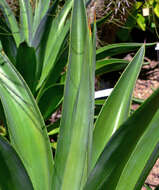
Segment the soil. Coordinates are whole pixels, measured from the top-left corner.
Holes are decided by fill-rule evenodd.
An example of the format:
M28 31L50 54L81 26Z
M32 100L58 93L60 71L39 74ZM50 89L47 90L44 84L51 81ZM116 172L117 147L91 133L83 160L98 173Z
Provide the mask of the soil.
M134 96L138 98L145 99L149 97L155 89L159 87L159 63L156 61L152 61L147 58L145 58L149 63L148 65L144 65L141 72L138 80L137 81L134 93Z
M153 190L157 187L159 186L159 159L158 159L155 164L150 173L145 182L145 184L151 188L153 189L151 190ZM148 190L144 187L142 187L142 190Z

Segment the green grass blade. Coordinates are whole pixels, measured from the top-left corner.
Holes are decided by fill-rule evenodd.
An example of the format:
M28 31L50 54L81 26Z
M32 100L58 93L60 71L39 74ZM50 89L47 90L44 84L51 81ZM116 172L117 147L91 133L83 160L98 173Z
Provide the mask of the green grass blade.
M0 96L6 117L9 133L10 138L13 146L17 152L24 165L33 184L35 190L51 190L52 181L53 165L52 154L50 149L50 145L45 126L44 122L38 109L34 99L28 88L26 84L22 78L16 70L11 64L2 51L0 54Z
M6 140L0 136L0 189L3 190L20 190L22 189L33 190L33 187L28 175L19 157L16 152Z
M129 118L116 132L112 137L106 146L103 152L98 160L89 177L86 185L84 190L92 190L108 188L107 189L115 190L120 177L122 174L124 167L126 167L132 155L133 151L136 151L136 147L137 143L140 143L140 139L144 133L148 130L148 126L151 126L151 122L154 116L159 108L159 89L154 92L152 96L132 115ZM144 157L147 157L147 153L145 149L143 149L145 154ZM131 177L131 173L130 176L126 176L130 179ZM133 167L134 173L136 171ZM136 161L134 160L133 166ZM122 190L125 188L121 187L121 188ZM131 190L134 188L128 188ZM150 147L153 148L155 147ZM141 157L141 152L140 155Z
M36 31L41 21L47 12L49 8L50 2L50 0L36 0L35 9L35 14L33 24L33 36Z
M96 75L100 75L111 72L116 71L122 70L123 69L128 65L129 61L121 59L115 59L111 58L113 59L100 60L96 62Z
M83 179L83 175L87 175L87 161L88 139L90 131L90 124L92 121L92 110L90 97L92 97L92 92L89 87L92 79L91 72L92 74L90 55L89 49L90 45L90 38L88 32L87 22L85 9L83 0L80 1L76 0L74 2L72 18L71 31L71 38L68 69L67 73L63 107L61 123L60 128L60 133L58 141L57 150L55 158L55 171L54 176L55 182L53 188L56 190L63 189L82 189L85 179Z
M13 12L12 11L8 4L6 0L0 0L0 4L4 15L9 28L10 28L11 31L17 46L18 47L21 41L21 37L19 27Z
M21 33L23 37L23 41L24 40L29 44L31 43L32 35L33 31L32 30L33 17L32 12L32 8L30 4L30 1L28 0L21 0L19 1L20 7L20 27Z
M137 49L143 45L142 43L117 43L119 44L114 44L108 45L104 47L100 48L96 51L96 56L98 61L99 60L104 59L105 57L118 55L120 54L129 52L137 50ZM152 46L153 46L157 43L147 43L146 45L147 47Z
M126 120L129 115L131 100L134 86L142 65L143 60L145 51L145 47L143 45L128 66L120 78L113 91L104 104L95 124L95 127L93 135L93 148L92 153L93 151L92 162L92 166L93 168L99 156L103 150L106 144L109 140L112 135L121 124Z

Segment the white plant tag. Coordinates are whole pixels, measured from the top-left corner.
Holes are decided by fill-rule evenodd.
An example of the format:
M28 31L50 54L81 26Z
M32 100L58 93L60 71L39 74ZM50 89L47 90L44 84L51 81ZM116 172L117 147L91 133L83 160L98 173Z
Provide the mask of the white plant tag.
M157 52L159 49L159 43L157 43L155 49Z
M150 13L149 8L143 8L142 11L142 13L144 17L149 16Z
M111 89L100 90L95 92L95 99L102 98L109 96L113 90L113 88L109 88Z

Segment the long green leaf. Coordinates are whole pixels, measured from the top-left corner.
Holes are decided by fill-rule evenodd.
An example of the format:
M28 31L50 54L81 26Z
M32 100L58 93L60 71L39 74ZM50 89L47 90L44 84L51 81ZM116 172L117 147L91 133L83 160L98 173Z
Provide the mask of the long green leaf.
M1 4L0 9L1 7L4 15L9 28L10 28L11 31L16 43L17 47L18 47L21 41L21 37L19 27L13 12L12 11L8 4L6 0L0 0L0 6Z
M90 124L92 121L92 108L90 99L93 95L92 94L92 90L89 88L92 81L92 70L91 55L89 51L90 43L90 38L88 32L87 22L85 9L83 0L75 0L73 8L71 30L71 38L69 60L64 97L64 101L60 129L60 135L58 141L57 149L55 159L55 170L54 177L55 181L54 184L53 189L57 190L62 189L82 189L84 181L83 176L87 176L87 159L88 139L90 132Z
M4 50L6 54L12 62L13 63L15 64L15 58L17 53L17 49L15 41L12 35L12 33L9 28L8 28L6 24L3 20L4 19L0 19L0 40L3 47L3 51Z
M141 44L143 43L117 43L119 44L114 44L108 45L104 47L100 48L96 51L97 60L103 59L109 56L119 55L120 54L130 52L136 50L143 45ZM147 43L146 45L147 47L155 45L157 43Z
M37 66L36 56L34 48L29 47L27 44L27 43L24 42L19 46L16 58L16 67L17 69L23 77L27 84L30 88L33 94L34 94L36 85L37 83L37 76L36 72ZM24 58L25 56L25 60Z
M43 65L42 73L37 89L42 85L50 73L52 68L54 67L59 51L65 38L68 33L70 27L70 23L69 20L67 21L66 22L67 18L69 12L72 7L72 0L68 0L60 13L54 20L51 27L48 37L45 49L45 53Z
M20 190L22 189L33 190L33 187L28 175L19 157L16 152L6 140L0 136L0 189L3 190Z
M68 21L65 26L61 32L61 35L57 36L56 41L52 42L52 44L50 44L50 49L53 51L48 50L47 55L45 54L44 64L43 67L40 79L38 84L37 89L43 85L45 83L51 72L51 71L55 65L55 63L57 59L58 54L61 48L63 42L65 38L68 33L69 28L70 24ZM48 55L49 57L46 56Z
M32 33L33 33L32 28L33 21L32 8L30 4L30 1L28 0L21 0L19 1L20 5L20 27L21 33L23 37L23 41L24 40L29 44L31 43Z
M129 61L121 59L115 59L111 58L113 59L100 60L96 62L96 75L101 75L105 73L108 73L114 71L118 71L123 69L128 65Z
M47 13L41 21L32 40L31 45L33 47L36 49L36 55L38 64L37 65L37 78L40 79L41 74L43 66L44 59L45 55L45 50L48 39L48 38L51 28L53 20L55 17L56 10L58 5L58 0L56 0L53 4L49 9Z
M68 47L65 47L63 51L62 50L60 54L59 55L59 59L58 57L55 65L51 71L50 75L49 76L45 85L45 88L47 88L51 85L57 82L57 80L58 80L63 76L61 75L65 74L65 69L67 64L68 58Z
M47 12L49 8L50 2L50 0L36 0L35 9L35 13L33 27L33 36L36 31L42 19L45 15Z
M0 96L5 113L8 126L9 134L13 147L14 147L23 163L33 184L34 190L50 190L52 183L53 163L48 136L47 135L44 122L41 117L41 116L34 99L23 79L12 65L8 59L4 54L4 52L0 52Z
M109 97L106 101L99 115L95 124L95 127L93 137L93 147L92 154L93 152L92 161L92 167L93 167L102 151L112 135L121 124L126 120L129 115L131 100L132 95L134 86L142 65L145 50L144 46L142 46L124 72L120 78L113 91Z
M62 85L65 81L65 77L64 77L66 73L65 70L66 72L66 67L68 59L68 54L69 50L68 45L68 41L67 36L65 40L64 40L62 45L60 49L54 65L49 74L44 84L40 89L37 94L36 100L38 101L39 100L39 96L40 98L46 89L47 89L54 84L59 83L59 80ZM63 81L61 80L64 79ZM40 63L42 63L41 61Z
M54 111L55 111L62 101L63 96L63 92L64 86L61 84L54 84L56 85L52 85L46 89L38 102L39 107L44 119L49 119L49 118Z
M58 5L58 0L55 0L53 4L49 9L43 18L40 22L40 24L39 24L32 40L31 46L35 47L36 49L41 46L40 43L42 43L42 38L44 42L45 42L48 37L48 36L51 26L52 23L54 18L55 18Z
M87 161L88 173L89 173L91 169L92 151L92 143L93 137L94 119L94 112L95 102L94 98L95 94L94 89L95 79L95 75L96 57L96 37L97 33L96 22L96 16L94 11L94 21L93 26L92 39L89 40L92 41L92 42L89 47L90 55L90 72L89 87L90 93L90 97L89 97L91 101L90 104L90 108L91 112L90 118L92 118L92 120L90 122L88 141L88 156ZM90 35L91 33L91 26L89 29Z
M151 169L155 163L155 162L158 158L159 154L158 150L159 148L159 134L158 136L159 130L159 111L157 111L157 112L151 121L147 128L138 142L128 161L127 162L118 182L116 189L119 190L123 188L125 189L129 183L129 188L132 189L136 190L140 190L145 180Z
M157 117L158 114L154 117L159 108L159 89L154 92L152 96L133 114L129 117L127 121L120 127L112 137L106 146L103 152L98 160L89 177L84 189L85 190L107 189L116 190L120 177L125 174L128 174L127 176L130 183L132 175L133 184L139 176L141 170L142 172L143 167L148 159L148 154L151 158L156 156L151 155L154 149L154 147L157 148L157 141L158 137L156 138L157 135L155 134L157 129L156 126L158 122ZM146 151L147 140L150 142L152 137L152 142L148 151ZM127 189L134 190L133 185L131 189L129 185L125 188ZM120 186L120 190L126 189L122 186ZM152 132L150 140L148 135ZM141 155L142 150L145 152ZM128 170L123 171L126 167ZM158 155L158 152L153 152ZM126 171L131 173L124 173ZM136 157L133 157L135 153ZM139 146L136 144L139 143ZM138 165L141 164L141 167ZM132 170L133 172L133 177L132 174ZM142 143L146 143L145 145ZM130 166L129 164L133 164ZM127 178L125 182L126 184ZM139 189L139 187L135 189ZM137 160L134 159L137 158ZM144 163L141 162L144 161ZM134 165L137 164L137 166Z

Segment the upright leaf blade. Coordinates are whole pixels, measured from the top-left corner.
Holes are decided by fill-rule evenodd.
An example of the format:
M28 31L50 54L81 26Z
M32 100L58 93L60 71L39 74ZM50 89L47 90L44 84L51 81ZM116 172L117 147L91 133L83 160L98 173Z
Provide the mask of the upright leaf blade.
M6 24L1 18L0 20L0 40L3 47L3 51L4 50L6 54L12 62L13 63L15 64L15 59L17 51L17 49L15 41L11 31Z
M12 11L8 4L6 0L0 0L0 7L2 10L4 15L9 28L10 28L11 31L16 43L17 47L18 47L21 41L21 37L19 27L13 12Z
M89 94L90 102L90 116L88 117L93 118L90 121L89 133L88 140L88 152L87 161L88 175L91 169L92 151L92 141L93 137L94 121L94 112L95 102L94 98L95 94L94 89L95 79L95 75L96 57L96 31L97 33L96 26L96 14L94 11L94 18L93 29L93 33L91 30L91 26L89 26L90 46L89 45L90 57L90 69L89 84L90 96Z
M28 175L19 157L16 152L6 140L0 136L0 177L0 189L3 190L18 190L22 189L33 190L33 187Z
M159 88L158 90L154 92L152 96L132 115L131 115L125 123L120 127L112 137L108 143L105 148L92 171L89 177L86 185L84 189L85 190L91 190L102 189L107 188L112 190L116 190L117 185L120 177L122 174L124 167L127 167L127 164L134 150L135 152L137 143L140 143L140 139L147 129L154 116L159 109ZM122 187L119 189L121 190L124 188ZM135 158L133 163L133 165L135 161L136 163Z
M54 176L55 182L53 187L55 190L62 189L82 189L84 181L83 176L86 177L87 173L87 158L88 140L90 132L90 124L92 121L92 109L90 97L92 97L92 90L90 90L90 84L93 79L91 74L92 70L89 47L90 47L90 38L88 32L87 22L85 9L84 5L84 1L75 0L74 3L72 17L71 38L68 69L67 73L63 107L61 123L60 128L60 135L58 141L57 150L55 158L55 171Z
M31 46L35 48L36 49L37 63L38 61L37 68L37 74L39 80L40 78L44 62L45 52L46 45L48 40L48 38L51 28L54 17L55 17L56 9L58 5L58 0L56 0L53 4L49 9L47 13L41 21L36 31L34 36L33 37L31 44Z
M51 190L53 168L52 153L51 153L49 140L47 135L44 122L41 117L40 113L34 100L27 86L19 74L16 70L11 64L2 51L0 54L0 95L2 103L5 113L11 142L21 159L31 179L33 186L35 190Z
M50 2L50 0L36 0L35 11L34 21L33 26L33 34L35 33L42 19L45 15L49 8Z
M55 0L53 4L49 9L43 18L42 20L41 18L40 24L39 24L32 40L32 41L31 45L37 49L39 47L42 40L42 38L43 38L47 39L50 29L52 22L56 15L56 13L55 15L58 5L58 0Z
M151 168L152 168L159 155L158 149L159 147L159 134L158 136L159 130L159 112L158 110L149 124L138 142L127 163L124 168L117 185L116 189L119 190L127 187L125 186L129 184L129 188L132 189L137 190L141 189L144 182L144 181L149 173ZM134 130L134 132L138 132L136 131Z
M63 42L68 32L70 24L69 23L68 21L63 29L63 31L61 31L61 35L58 35L55 41L52 41L50 48L48 52L46 53L45 58L43 63L43 67L41 75L37 88L38 89L43 85L44 85L51 72L51 71L55 65L56 60ZM50 51L51 49L52 51L51 53Z
M32 28L33 19L32 16L33 18L32 12L32 8L30 4L30 1L28 0L21 0L19 1L20 5L20 27L23 38L23 40L24 40L29 44L30 44L32 37L32 31L33 33Z
M144 56L145 48L146 47L142 46L124 72L115 87L113 91L103 106L95 124L95 127L93 135L93 148L92 153L93 151L92 162L92 166L93 168L99 156L102 152L106 144L109 140L112 135L116 130L127 118L129 114L130 109L131 99L136 80L140 71Z
M70 21L68 20L67 19L68 14L70 11L72 7L72 0L68 0L60 13L53 21L50 29L46 44L45 43L45 48L42 49L43 52L45 49L45 54L44 56L42 72L41 76L37 89L44 83L46 79L49 75L51 71L54 66L61 47L68 33L70 26Z

